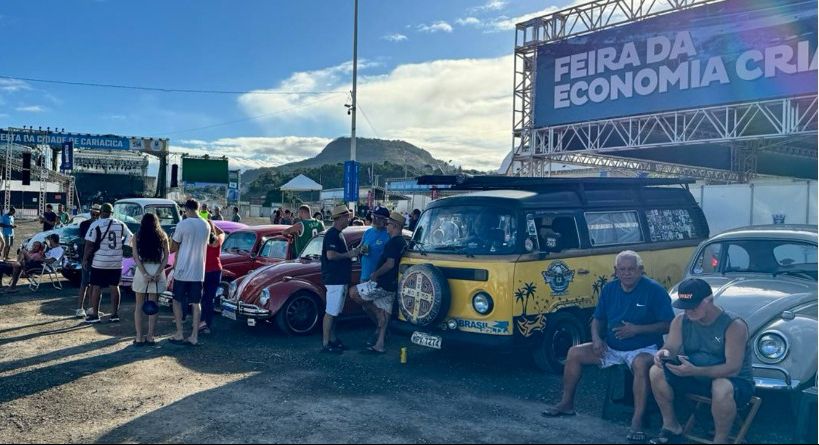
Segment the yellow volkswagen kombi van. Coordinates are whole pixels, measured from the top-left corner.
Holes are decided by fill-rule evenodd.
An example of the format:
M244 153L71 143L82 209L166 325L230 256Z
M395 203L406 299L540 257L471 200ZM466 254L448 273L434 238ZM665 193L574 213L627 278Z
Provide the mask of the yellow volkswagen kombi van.
M421 216L406 255L402 259L395 329L410 335L414 344L441 349L466 346L501 349L520 348L532 354L536 366L560 372L569 347L588 340L589 321L602 287L612 278L614 257L622 250L636 250L643 258L647 275L669 288L680 279L693 249L710 234L705 217L687 187L687 180L619 178L542 178L438 176L418 178L419 184L434 185L468 192L432 201Z

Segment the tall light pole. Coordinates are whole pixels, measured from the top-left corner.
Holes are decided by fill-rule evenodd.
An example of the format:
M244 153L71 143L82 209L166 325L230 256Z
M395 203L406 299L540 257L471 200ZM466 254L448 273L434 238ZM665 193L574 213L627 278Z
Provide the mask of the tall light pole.
M350 158L354 163L356 160L356 115L357 73L357 43L358 21L358 0L354 0L354 28L353 51L353 79L352 100L352 104L350 109L352 118L351 121L351 151ZM356 210L357 202L347 203L355 213Z

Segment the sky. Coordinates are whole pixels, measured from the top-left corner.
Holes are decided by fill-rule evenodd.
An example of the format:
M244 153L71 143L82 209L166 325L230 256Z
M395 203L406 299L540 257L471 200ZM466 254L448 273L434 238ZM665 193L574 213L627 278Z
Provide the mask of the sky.
M0 126L64 127L67 132L169 138L173 153L227 155L233 168L271 167L314 156L333 138L350 135L350 118L345 109L352 86L353 0L141 0L5 0L0 8ZM405 140L431 152L436 158L471 169L496 170L512 146L514 23L561 9L572 1L535 0L359 0L358 136ZM32 79L170 89L217 91L226 93L185 93L44 83Z

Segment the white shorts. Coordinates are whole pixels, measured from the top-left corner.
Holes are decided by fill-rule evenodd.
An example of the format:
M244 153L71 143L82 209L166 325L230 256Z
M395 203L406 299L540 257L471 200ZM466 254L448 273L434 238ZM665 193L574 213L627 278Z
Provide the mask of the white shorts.
M616 365L625 364L632 370L632 364L634 360L639 354L644 353L654 356L654 355L658 350L656 346L651 346L630 351L623 351L615 350L611 348L607 348L601 361L601 368L605 368Z
M369 281L356 286L359 295L363 300L372 302L377 308L385 311L388 315L392 313L392 310L397 292L390 292L378 287L375 282Z
M336 317L341 313L345 302L347 291L347 285L326 285L326 313L331 316Z

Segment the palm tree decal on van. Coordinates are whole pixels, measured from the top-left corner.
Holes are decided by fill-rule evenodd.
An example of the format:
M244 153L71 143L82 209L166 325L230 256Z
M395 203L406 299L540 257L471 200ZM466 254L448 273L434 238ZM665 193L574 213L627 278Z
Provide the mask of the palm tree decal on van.
M596 278L596 279L592 286L592 295L595 299L599 299L601 293L603 288L608 282L609 278L607 276L601 275Z
M519 330L523 336L528 337L537 332L545 329L545 323L546 319L545 314L541 313L532 315L528 315L528 303L532 300L536 300L536 296L537 286L532 282L528 282L514 292L515 300L521 302L522 306L522 310L521 314L518 318L516 323Z

